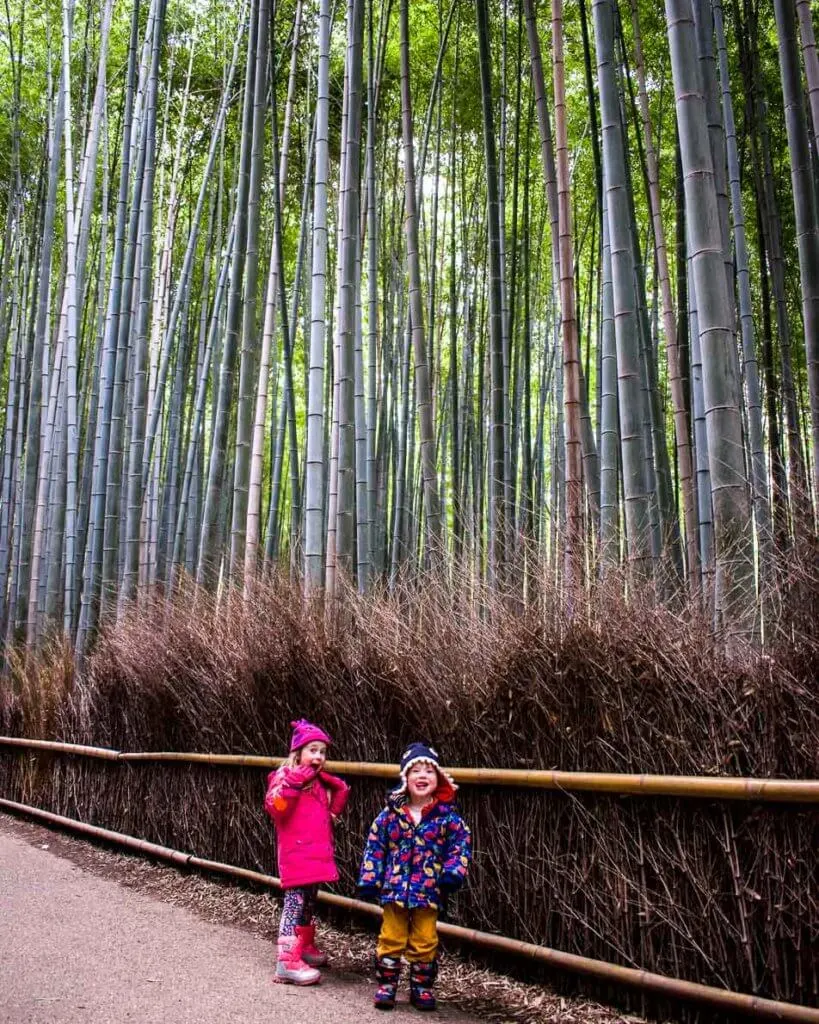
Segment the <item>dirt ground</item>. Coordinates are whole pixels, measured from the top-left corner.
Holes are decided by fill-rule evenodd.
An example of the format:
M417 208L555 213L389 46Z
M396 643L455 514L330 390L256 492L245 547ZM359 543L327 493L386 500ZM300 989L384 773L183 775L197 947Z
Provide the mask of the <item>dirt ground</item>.
M271 983L278 901L267 895L126 855L0 813L0 1024L115 1024L121 1022L192 1024L302 1024L357 1024L418 1019L403 989L399 1005L391 1017L375 1010L371 1003L372 981L361 976L368 973L374 944L372 935L321 927L322 942L332 955L334 968L325 972L322 984L308 989ZM567 1000L538 986L521 984L447 954L438 988L443 1006L434 1019L459 1024L470 1022L609 1022L636 1020L586 1000Z

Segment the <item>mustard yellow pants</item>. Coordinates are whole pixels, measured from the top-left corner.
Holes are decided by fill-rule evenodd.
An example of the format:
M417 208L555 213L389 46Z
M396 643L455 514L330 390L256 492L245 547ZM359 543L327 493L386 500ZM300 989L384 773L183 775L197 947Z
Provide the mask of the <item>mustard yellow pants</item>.
M438 911L434 909L418 908L408 909L390 903L383 905L383 920L377 945L377 957L400 958L403 954L408 962L427 963L435 959L438 946L438 938L436 926Z

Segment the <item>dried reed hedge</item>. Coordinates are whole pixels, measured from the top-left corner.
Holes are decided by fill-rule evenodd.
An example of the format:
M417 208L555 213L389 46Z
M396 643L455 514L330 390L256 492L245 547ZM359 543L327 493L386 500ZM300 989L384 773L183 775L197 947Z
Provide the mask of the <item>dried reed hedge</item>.
M435 744L448 764L655 773L819 777L819 643L805 630L777 649L726 653L698 622L641 604L603 597L568 623L543 599L534 611L472 601L430 584L422 595L347 600L332 628L285 583L259 586L246 606L235 596L217 609L209 596L190 589L173 607L145 603L103 640L81 679L75 679L70 659L57 649L0 693L0 730L117 748L271 754L286 752L290 719L304 715L330 729L337 759L395 761L406 742L419 737ZM765 996L817 1005L819 985L818 811L814 808L463 787L460 800L476 837L476 857L469 890L459 897L455 917L466 924L593 957ZM5 796L216 859L270 872L275 866L272 831L261 810L264 771L179 764L113 764L0 749L0 790ZM383 800L383 784L355 779L354 799L338 834L344 892L350 893L366 827Z

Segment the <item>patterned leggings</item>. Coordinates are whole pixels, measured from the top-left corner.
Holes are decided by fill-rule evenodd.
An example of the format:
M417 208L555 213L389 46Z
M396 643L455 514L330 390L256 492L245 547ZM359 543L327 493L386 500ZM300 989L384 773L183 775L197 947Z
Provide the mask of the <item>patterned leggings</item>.
M287 889L284 893L284 903L280 919L279 934L281 938L295 935L295 930L297 926L311 925L315 909L318 885Z

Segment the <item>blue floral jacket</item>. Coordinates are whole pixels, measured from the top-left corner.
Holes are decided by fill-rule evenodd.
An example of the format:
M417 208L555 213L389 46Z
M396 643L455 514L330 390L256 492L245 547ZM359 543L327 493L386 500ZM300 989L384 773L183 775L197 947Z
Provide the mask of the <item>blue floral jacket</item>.
M378 897L381 904L392 903L408 909L421 908L440 909L443 902L441 889L456 890L463 883L471 858L471 834L452 801L455 793L447 786L448 792L439 792L435 803L425 810L417 826L408 812L405 795L389 798L388 803L372 824L363 856L358 885L363 890Z

